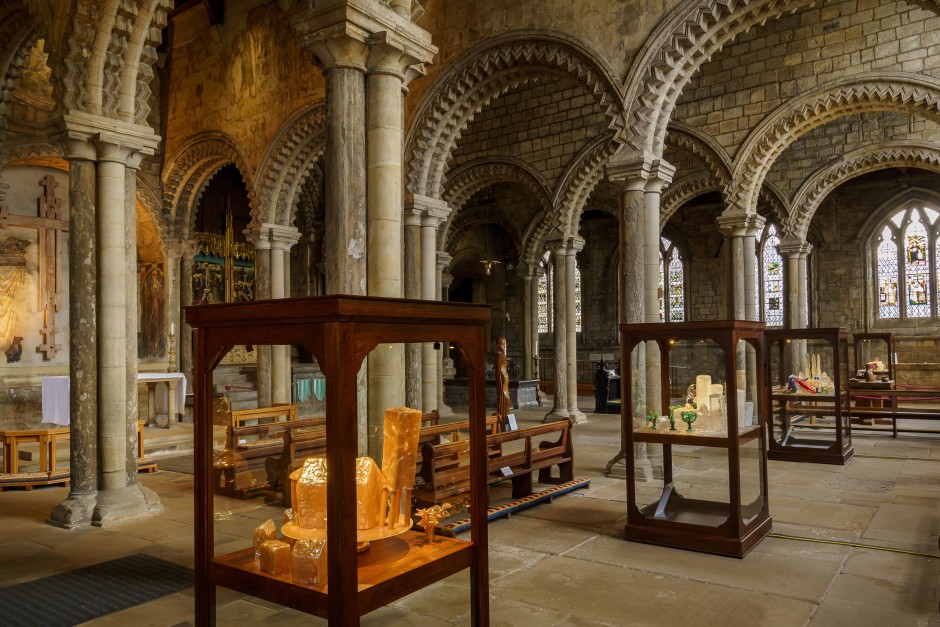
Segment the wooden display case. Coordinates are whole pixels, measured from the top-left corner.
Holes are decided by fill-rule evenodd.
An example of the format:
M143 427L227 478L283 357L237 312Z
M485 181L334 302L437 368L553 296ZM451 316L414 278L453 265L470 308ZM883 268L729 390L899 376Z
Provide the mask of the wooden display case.
M469 567L471 572L470 608L474 625L488 625L487 494L487 464L485 440L485 330L492 314L488 306L338 295L320 297L187 307L185 320L194 329L195 429L195 522L196 618L199 625L215 624L215 591L219 585L329 619L334 625L359 625L359 616ZM213 371L235 344L300 346L315 358L325 377L327 492L326 550L328 575L326 584L306 585L293 582L290 574L274 576L260 571L249 536L242 549L223 555L215 555L214 498L213 480L212 447ZM471 474L470 497L471 537L469 541L444 538L427 545L422 532L412 531L373 541L369 550L357 556L357 500L346 495L357 495L356 460L362 443L358 408L361 402L357 381L365 358L390 344L450 341L460 352L468 368Z
M848 351L848 334L839 328L818 329L769 330L765 334L769 418L767 424L769 435L768 459L787 461L821 463L843 465L854 455L846 393L849 378ZM790 380L800 374L804 375L802 381ZM814 376L816 367L820 370L818 379ZM815 388L816 393L809 391L806 387Z
M760 405L763 401L762 323L739 321L621 325L623 396L622 424L627 456L627 513L626 536L629 540L738 557L747 554L773 527L767 504L766 446ZM690 396L696 404L678 409ZM658 449L661 445L661 469Z
M854 333L852 337L854 357L854 367L856 372L851 374L857 376L864 371L866 363L878 358L885 364L885 369L873 371L879 382L884 376L893 381L895 377L895 358L894 333Z

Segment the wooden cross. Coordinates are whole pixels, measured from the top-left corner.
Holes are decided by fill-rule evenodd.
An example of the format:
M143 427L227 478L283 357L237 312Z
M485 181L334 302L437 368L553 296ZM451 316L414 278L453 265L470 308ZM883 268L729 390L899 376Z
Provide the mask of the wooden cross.
M56 197L56 188L60 185L53 176L48 175L39 182L45 189L43 196L39 197L38 217L40 224L40 247L41 254L40 289L44 303L43 308L44 325L41 331L44 341L36 350L44 354L44 360L53 359L57 352L61 350L61 344L56 344L56 328L55 313L61 309L61 266L59 255L61 249L62 233L68 229L67 223L62 220L61 211L61 199Z

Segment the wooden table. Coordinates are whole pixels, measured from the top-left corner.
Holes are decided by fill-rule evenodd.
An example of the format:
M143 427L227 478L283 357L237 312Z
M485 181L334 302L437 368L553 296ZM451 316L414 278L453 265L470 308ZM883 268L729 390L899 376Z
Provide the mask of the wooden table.
M148 409L147 426L155 426L157 413L157 384L164 383L167 390L167 403L168 421L164 428L169 428L169 423L174 421L183 408L186 391L186 379L182 373L138 373L138 382L146 383L148 390ZM42 409L43 421L68 427L70 422L69 407L70 380L68 376L45 376L42 381Z
M57 444L60 440L68 440L70 436L70 428L20 430L0 432L0 438L2 438L4 455L3 468L3 473L19 473L18 449L20 444L39 443L39 463L40 471L45 472L55 471Z

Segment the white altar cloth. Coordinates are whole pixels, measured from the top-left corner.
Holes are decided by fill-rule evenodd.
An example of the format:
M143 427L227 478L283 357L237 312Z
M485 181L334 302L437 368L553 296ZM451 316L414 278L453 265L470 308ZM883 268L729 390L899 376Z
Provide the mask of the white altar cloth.
M68 376L47 376L42 378L42 410L43 422L67 427L70 423L69 400L70 381ZM156 386L155 403L156 413L167 413L168 405L167 382L175 382L174 406L175 412L182 412L185 401L187 383L185 377L182 373L138 373L138 382L148 383L148 391ZM149 420L153 421L155 416L151 415Z

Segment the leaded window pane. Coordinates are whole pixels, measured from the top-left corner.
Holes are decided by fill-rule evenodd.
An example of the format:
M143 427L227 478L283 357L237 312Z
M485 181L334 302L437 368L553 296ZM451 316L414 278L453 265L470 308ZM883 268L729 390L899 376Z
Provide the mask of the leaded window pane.
M659 318L660 322L665 322L665 317L664 294L665 278L664 265L662 256L661 254L659 262L659 287L658 292Z
M575 293L575 328L576 332L582 332L582 309L581 286L581 274L579 268L575 267L575 285L574 289Z
M879 318L900 318L900 308L898 302L898 284L899 280L897 247L893 241L890 230L886 227L883 232L883 240L877 249L877 272L879 307Z
M762 249L763 291L764 319L767 326L784 326L784 309L783 305L784 295L783 270L783 260L778 250L780 241L775 226L770 224Z
M904 236L905 267L906 285L906 313L909 318L916 318L929 317L931 300L929 284L928 242L926 229L915 212L913 219Z
M684 314L685 310L684 279L684 268L682 260L677 250L673 248L670 258L669 267L669 318L670 322L680 322L685 320Z
M538 333L548 333L548 319L549 315L548 306L548 278L546 272L539 277L537 290L538 292Z

